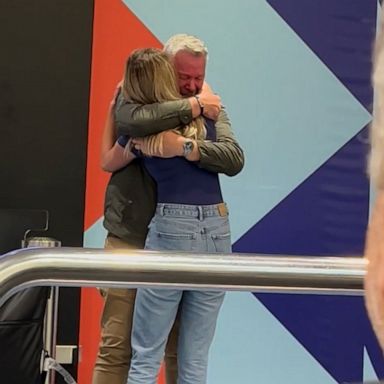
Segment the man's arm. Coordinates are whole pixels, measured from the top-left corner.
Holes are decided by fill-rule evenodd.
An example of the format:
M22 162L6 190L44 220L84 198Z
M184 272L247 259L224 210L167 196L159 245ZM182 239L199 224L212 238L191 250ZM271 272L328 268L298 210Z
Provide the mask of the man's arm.
M117 105L115 117L117 122L119 134L139 139L132 141L140 149L140 138L146 136L175 128L188 123L202 112L199 103L195 97L174 101L144 105L133 104L125 102L120 95ZM193 152L186 158L191 161L195 161L198 166L212 172L223 173L229 176L233 176L240 172L244 165L244 155L231 130L231 124L225 111L221 109L220 97L212 92L209 86L205 84L199 96L201 102L204 106L203 112L204 116L217 120L215 124L217 141L213 142L200 141L196 142ZM182 155L184 138L171 132L167 132L163 137L164 151L163 157L172 157Z
M144 105L129 103L125 101L121 93L118 98L115 116L117 128L120 135L127 135L134 138L139 137L143 137L179 127L188 124L202 113L201 105L204 105L204 115L209 118L216 120L221 107L221 100L219 96L213 93L208 85L204 84L203 88L199 96L199 102L195 96L174 101Z
M173 101L144 105L128 103L119 100L115 115L117 128L120 135L127 135L131 137L143 137L162 132L162 131L176 128L181 125L185 125L191 122L193 118L199 115L199 108L197 100L183 99ZM193 110L194 105L196 110L193 117Z
M215 124L216 130L216 142L198 141L197 145L200 157L197 165L202 168L214 172L223 173L229 176L233 176L239 173L242 169L244 165L244 154L235 138L231 129L231 124L224 107L220 112L219 117Z

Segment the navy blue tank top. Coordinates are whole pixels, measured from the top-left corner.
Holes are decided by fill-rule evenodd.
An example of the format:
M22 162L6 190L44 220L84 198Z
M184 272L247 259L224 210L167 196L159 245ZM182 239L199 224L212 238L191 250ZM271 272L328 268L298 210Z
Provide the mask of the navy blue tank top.
M158 203L169 203L195 205L206 205L217 204L223 202L218 174L200 168L193 162L187 160L183 157L166 158L152 157L144 157L142 159L146 168L157 184L157 199ZM216 141L216 132L214 120L205 119L205 125L207 132L206 140Z

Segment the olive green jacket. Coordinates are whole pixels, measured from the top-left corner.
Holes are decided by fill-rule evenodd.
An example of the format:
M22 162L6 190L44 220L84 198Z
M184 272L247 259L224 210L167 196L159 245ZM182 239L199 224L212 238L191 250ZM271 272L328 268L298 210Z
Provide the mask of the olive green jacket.
M104 215L104 227L112 234L138 247L143 247L147 232L147 227L154 213L156 202L156 185L143 167L140 159L136 159L126 167L112 174L106 191ZM141 105L126 103L120 98L117 103L115 114L118 133L132 137L141 137L177 127L192 122L192 111L188 100L180 100L148 105ZM244 155L232 132L229 119L224 109L220 113L218 120L215 124L216 130L216 142L198 141L198 147L200 154L200 159L195 165L212 172L223 173L229 176L233 176L239 173L244 165Z

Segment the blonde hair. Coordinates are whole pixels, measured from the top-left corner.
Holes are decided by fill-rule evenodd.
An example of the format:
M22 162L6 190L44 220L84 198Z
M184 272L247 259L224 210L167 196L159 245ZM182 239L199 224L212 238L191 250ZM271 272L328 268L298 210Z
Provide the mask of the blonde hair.
M372 80L375 91L375 98L373 118L370 128L371 144L371 150L369 160L369 172L372 180L377 188L384 189L384 24L384 12L381 21L380 30L377 38L375 44L373 62L373 73Z
M166 53L154 48L137 49L131 54L127 60L123 85L123 97L133 103L142 104L151 104L160 102L177 100L181 97L178 89L175 71ZM203 117L197 117L190 124L174 129L175 132L185 137L193 139L204 139L206 135ZM141 149L144 154L150 156L157 153L163 154L163 133L144 137L143 145ZM131 147L127 146L127 151Z

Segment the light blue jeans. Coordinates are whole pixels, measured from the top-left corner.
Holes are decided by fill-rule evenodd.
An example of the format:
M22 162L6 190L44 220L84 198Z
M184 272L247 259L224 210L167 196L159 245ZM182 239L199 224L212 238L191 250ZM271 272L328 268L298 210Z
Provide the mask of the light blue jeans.
M180 305L180 327L178 345L178 384L206 384L209 349L214 336L218 314L224 298L224 292L216 291L202 291L166 289L138 289L135 304L132 333L132 357L128 380L128 384L156 384L159 368L163 359L166 342ZM156 213L150 224L145 248L152 250L174 250L201 253L213 252L231 253L230 229L227 213L216 205L204 206L197 206L170 204L158 204ZM195 256L198 264L198 257L204 256Z

